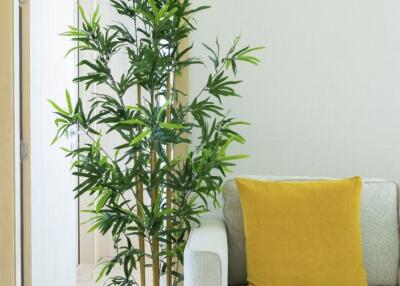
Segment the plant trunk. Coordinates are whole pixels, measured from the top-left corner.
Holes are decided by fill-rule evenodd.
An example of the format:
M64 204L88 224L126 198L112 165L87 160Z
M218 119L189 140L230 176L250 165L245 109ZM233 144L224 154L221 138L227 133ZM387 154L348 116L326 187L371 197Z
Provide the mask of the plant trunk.
M172 250L172 238L170 233L168 233L167 242L167 279L167 286L172 286L172 256L170 255ZM166 199L167 209L172 209L172 191L170 186L167 186L167 197ZM167 78L166 97L168 103L171 98L170 89L171 79L171 75L169 72ZM172 148L171 144L167 144L166 149L167 158L168 162L171 162ZM171 106L172 102L169 102L167 109L167 123L171 123ZM171 219L167 219L167 231L170 231L172 227ZM169 178L166 179L169 181Z
M152 247L152 260L153 282L153 286L160 286L160 270L159 247L159 239L157 234L154 234L152 238L151 249ZM153 208L158 195L158 191L155 186L157 167L157 158L156 147L156 143L153 139L151 151L151 163L150 161L151 169L151 177L152 185L151 202ZM151 91L151 106L153 109L155 102L154 93L155 92Z
M140 276L141 286L146 286L146 282L145 261L145 256L143 256L139 259L140 267ZM135 177L136 183L137 199L141 205L144 201L143 189L143 185L140 181L139 177ZM144 238L143 236L139 236L139 251L144 254L145 252L145 243ZM137 105L141 105L142 99L141 91L141 87L138 83L137 88ZM137 207L137 213L139 217L143 217L143 213L140 207Z

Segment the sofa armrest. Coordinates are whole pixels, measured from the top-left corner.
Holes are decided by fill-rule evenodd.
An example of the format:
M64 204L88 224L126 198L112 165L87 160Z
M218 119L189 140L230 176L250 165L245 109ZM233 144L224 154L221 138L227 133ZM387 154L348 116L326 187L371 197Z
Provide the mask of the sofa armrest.
M227 234L223 220L216 218L208 218L202 220L200 227L193 229L189 237L184 254L184 280L185 286L228 286L228 257Z

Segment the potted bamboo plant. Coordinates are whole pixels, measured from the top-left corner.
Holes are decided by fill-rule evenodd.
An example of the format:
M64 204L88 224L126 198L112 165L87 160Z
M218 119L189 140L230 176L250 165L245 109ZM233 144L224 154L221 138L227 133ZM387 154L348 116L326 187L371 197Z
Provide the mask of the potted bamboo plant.
M235 88L240 82L236 77L238 62L244 62L257 65L260 61L251 54L261 48L239 47L239 38L235 39L232 47L223 54L217 41L213 47L204 44L204 50L209 56L208 63L189 55L192 47L182 45L196 27L192 17L209 6L192 7L190 0L110 0L113 8L132 22L134 29L129 29L122 24L102 25L98 8L90 17L79 7L82 23L79 27L71 27L63 35L71 38L76 44L70 51L91 51L96 55L93 60L81 59L77 65L87 67L90 71L73 80L86 87L87 93L81 96L91 96L91 101L84 101L80 97L75 104L67 91L65 108L50 100L57 115L55 122L58 130L53 143L77 126L90 142L71 150L63 148L67 155L73 158L73 175L80 177L78 186L74 190L77 198L88 193L94 200L86 211L92 213L91 230L112 234L116 255L103 261L99 279L109 274L114 267L122 267L124 275L108 278L108 285L146 285L146 266L152 269L152 285L159 286L161 276L168 286L175 285L184 278L177 267L184 263L183 254L187 237L193 225L198 224L200 215L209 210L208 200L218 206L217 195L221 190L223 179L235 160L245 158L245 155L227 155L228 148L234 142L244 144L245 140L234 128L245 123L230 117L224 112L223 103L224 98L238 96ZM197 93L188 95L181 91L176 83L186 68L197 64L210 65L210 74L204 81L204 87ZM118 79L110 67L111 58L120 53L126 53L129 67ZM104 137L119 136L111 152L102 146ZM88 94L91 86L106 86L109 92L105 94ZM177 156L175 150L185 144L189 151L183 156ZM126 100L135 97L136 105L128 105ZM194 139L193 133L201 135Z

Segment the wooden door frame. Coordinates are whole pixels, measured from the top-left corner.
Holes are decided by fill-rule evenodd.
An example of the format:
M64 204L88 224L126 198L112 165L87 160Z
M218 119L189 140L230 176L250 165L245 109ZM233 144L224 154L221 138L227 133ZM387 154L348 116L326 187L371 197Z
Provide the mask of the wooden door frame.
M14 78L14 1L10 0L2 0L0 3L0 46L2 50L1 56L0 75L0 156L0 178L1 182L0 201L0 223L1 227L0 238L0 247L1 251L0 262L0 285L7 285L14 286L16 282L16 233L15 198L15 143Z
M31 155L30 148L31 144L30 125L30 67L30 0L24 0L20 6L20 68L21 96L20 109L21 113L20 117L21 123L20 132L23 154L21 170L21 179L22 197L21 201L22 209L22 286L32 286L32 268L31 261L32 257L31 252Z

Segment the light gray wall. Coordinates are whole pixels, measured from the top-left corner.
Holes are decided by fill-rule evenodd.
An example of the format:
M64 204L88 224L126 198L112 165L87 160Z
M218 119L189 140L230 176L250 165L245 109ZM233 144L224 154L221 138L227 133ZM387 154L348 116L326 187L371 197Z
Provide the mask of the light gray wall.
M225 0L207 1L200 4L212 4L212 9L197 16L199 30L192 37L196 44L193 55L205 55L200 42L214 43L217 34L225 47L237 33L242 35L243 44L262 45L268 47L260 54L263 61L259 67L240 67L239 78L246 80L240 89L243 99L236 98L225 101L225 107L234 115L253 124L249 127L244 128L243 132L248 141L246 145L233 148L232 153L248 153L252 158L241 162L235 170L236 174L308 175L317 176L346 176L359 175L400 179L400 2L392 0L334 0L251 0ZM191 69L190 82L192 94L199 90L206 77L202 68Z

